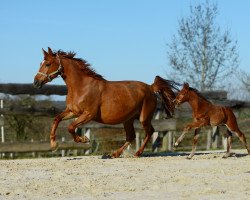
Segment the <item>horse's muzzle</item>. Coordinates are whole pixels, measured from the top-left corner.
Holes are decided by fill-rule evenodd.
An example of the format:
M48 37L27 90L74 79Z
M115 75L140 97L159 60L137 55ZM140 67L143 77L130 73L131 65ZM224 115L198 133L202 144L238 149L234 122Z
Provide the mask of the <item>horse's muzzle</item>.
M40 89L41 88L43 84L42 81L34 79L33 86L36 88Z

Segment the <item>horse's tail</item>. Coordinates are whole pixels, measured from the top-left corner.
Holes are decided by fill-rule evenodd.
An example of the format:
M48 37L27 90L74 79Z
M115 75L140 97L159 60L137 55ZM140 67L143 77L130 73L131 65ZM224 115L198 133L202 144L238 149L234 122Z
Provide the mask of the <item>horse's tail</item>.
M168 117L172 117L174 113L174 107L175 109L174 100L176 96L174 91L173 90L179 91L179 89L177 87L177 86L181 85L173 81L164 79L159 76L156 76L154 82L151 86L153 90L156 94L159 94L162 100L162 103Z

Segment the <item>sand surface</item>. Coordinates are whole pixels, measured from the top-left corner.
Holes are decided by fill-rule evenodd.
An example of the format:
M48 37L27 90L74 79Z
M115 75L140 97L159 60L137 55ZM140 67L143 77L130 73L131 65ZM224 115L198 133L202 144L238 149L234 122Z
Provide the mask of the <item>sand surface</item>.
M106 199L111 200L124 199L141 199L145 200L150 199L158 200L165 199L209 199L214 200L231 199L250 200L250 156L246 156L246 150L235 151L237 156L222 160L223 152L204 153L194 156L193 160L187 160L185 155L176 153L174 154L159 154L154 156L135 158L101 159L101 156L50 158L11 160L0 160L0 199L67 199Z

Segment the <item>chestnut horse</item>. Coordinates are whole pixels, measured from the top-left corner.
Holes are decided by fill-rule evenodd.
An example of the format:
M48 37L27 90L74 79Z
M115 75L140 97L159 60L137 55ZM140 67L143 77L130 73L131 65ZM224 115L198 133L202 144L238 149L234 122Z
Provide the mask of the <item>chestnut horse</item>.
M174 146L177 147L184 137L187 132L194 127L195 131L193 141L192 150L191 154L187 157L190 159L194 156L195 151L198 140L199 132L201 127L210 125L211 126L226 125L227 129L227 151L223 158L227 158L232 154L230 153L231 147L231 141L232 133L235 133L239 138L246 148L250 155L250 150L247 144L245 135L239 130L237 123L236 118L232 110L228 107L218 106L214 105L203 97L197 90L190 87L188 83L184 83L184 85L182 89L179 93L174 101L177 106L185 102L189 103L192 109L192 113L194 121L186 126L183 131L181 135L177 140Z
M140 156L154 131L151 122L157 103L157 97L159 93L163 100L167 114L172 117L174 110L174 101L175 95L172 89L175 88L175 83L156 76L154 83L150 85L137 81L110 81L106 80L100 75L95 72L86 61L75 57L75 53L70 52L68 53L61 51L53 52L49 47L47 52L43 49L44 59L40 65L40 68L34 79L34 87L40 88L46 83L51 81L58 76L62 77L67 87L66 107L65 111L55 117L52 127L50 135L51 146L52 150L57 149L58 145L56 141L56 130L60 121L72 118L78 118L68 126L68 130L71 134L75 142L80 143L90 142L87 137L80 137L75 133L75 129L81 125L86 123L92 120L100 123L109 124L114 124L123 123L126 134L126 143L112 154L113 157L119 157L123 151L135 138L135 132L133 124L135 119L139 119L146 133L146 137L140 148L135 154L135 156Z

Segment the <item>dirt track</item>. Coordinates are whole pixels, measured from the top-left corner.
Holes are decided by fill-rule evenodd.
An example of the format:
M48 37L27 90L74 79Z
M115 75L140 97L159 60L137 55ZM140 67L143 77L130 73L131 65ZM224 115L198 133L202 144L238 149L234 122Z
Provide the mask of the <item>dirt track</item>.
M246 156L245 150L237 151L236 157L231 157L227 159L222 159L223 153L212 153L195 155L193 160L187 160L185 155L180 154L135 158L101 159L101 156L80 157L72 158L27 159L17 160L0 160L0 199L110 199L158 199L221 199L250 199L250 156Z

